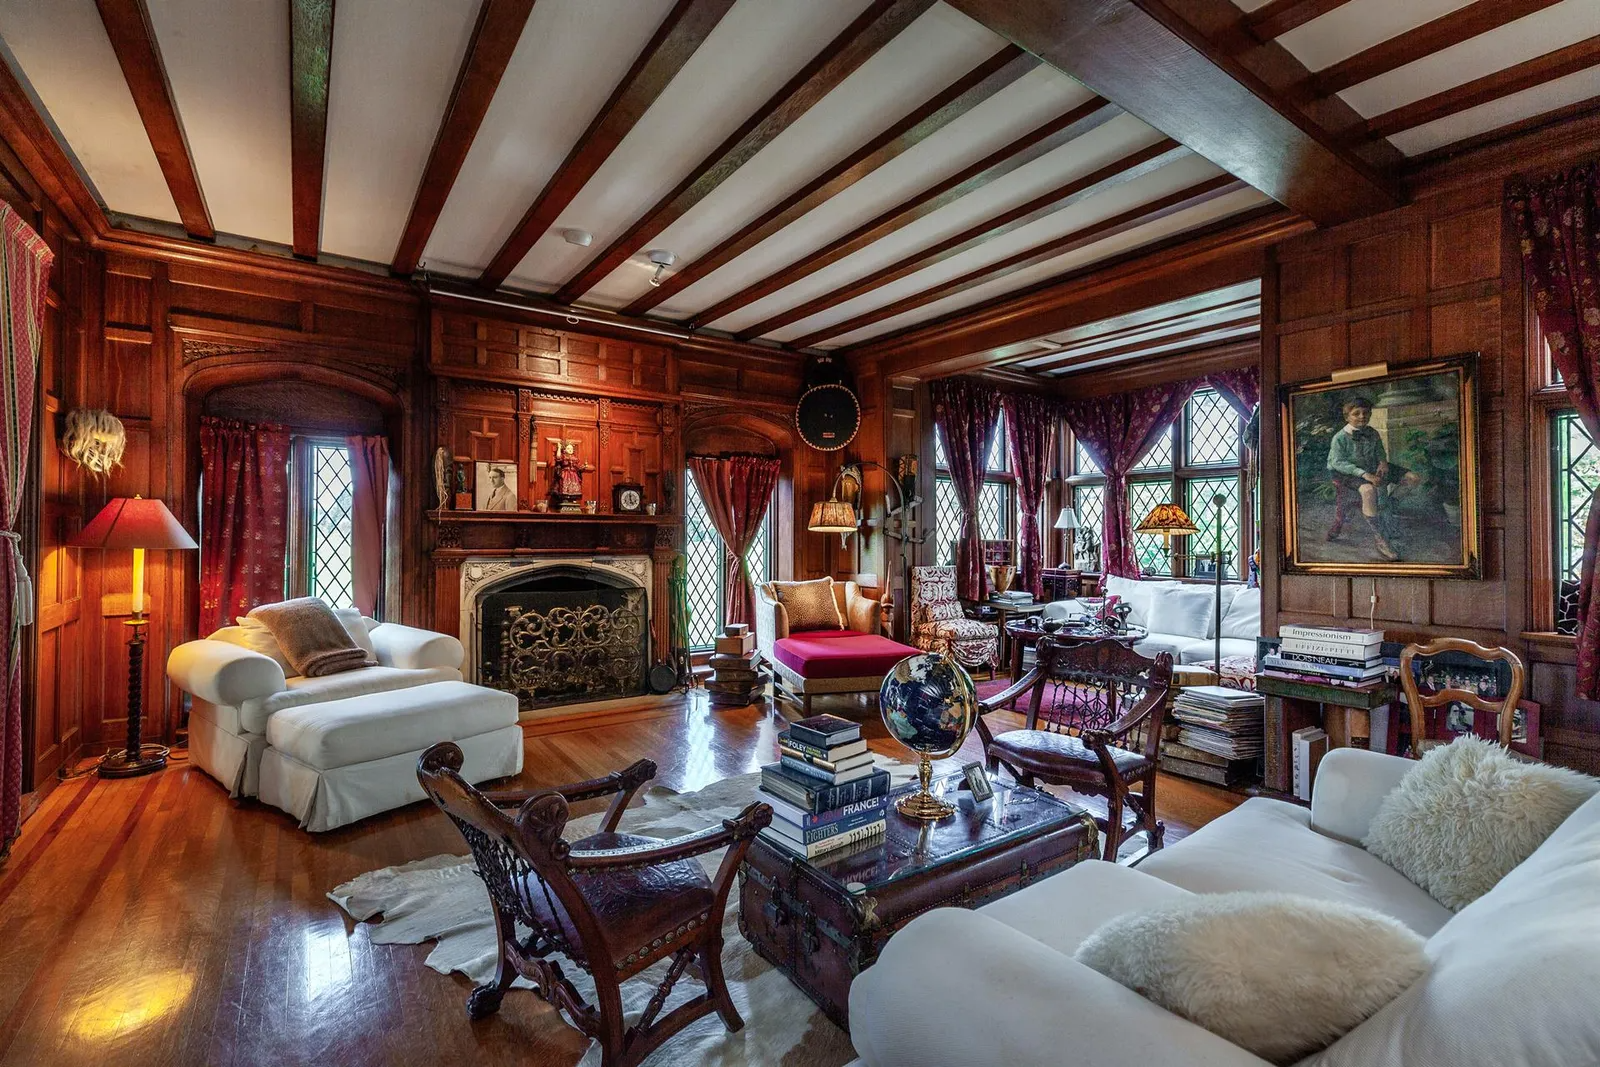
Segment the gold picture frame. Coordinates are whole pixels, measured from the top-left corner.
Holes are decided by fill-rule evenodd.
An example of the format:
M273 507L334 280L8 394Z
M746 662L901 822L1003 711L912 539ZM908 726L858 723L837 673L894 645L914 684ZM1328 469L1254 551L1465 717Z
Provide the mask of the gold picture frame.
M1316 381L1287 384L1279 388L1283 483L1283 573L1478 579L1482 576L1478 425L1477 352L1362 374L1349 371Z

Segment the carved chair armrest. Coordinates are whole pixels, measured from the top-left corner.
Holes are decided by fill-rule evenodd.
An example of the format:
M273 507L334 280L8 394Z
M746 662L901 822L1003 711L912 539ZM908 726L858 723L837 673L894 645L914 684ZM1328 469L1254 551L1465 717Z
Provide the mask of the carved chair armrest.
M498 808L518 808L531 797L549 793L560 794L569 804L616 794L601 825L602 832L614 832L624 811L638 790L655 776L658 766L650 759L641 759L629 767L602 777L568 785L542 789L486 791L481 794Z
M656 866L697 856L731 845L746 844L771 821L772 809L766 804L752 803L737 818L725 820L720 826L714 826L692 833L643 845L603 850L574 850L568 854L567 860L570 870L594 872Z
M982 716L992 711L1007 707L1011 702L1031 689L1040 676L1040 670L1037 666L1030 670L1019 680L1001 692L978 702L978 713L980 721Z
M1100 730L1084 731L1085 739L1091 733L1104 733L1110 741L1119 741L1148 718L1157 709L1164 707L1167 697L1167 689L1145 694L1126 714Z

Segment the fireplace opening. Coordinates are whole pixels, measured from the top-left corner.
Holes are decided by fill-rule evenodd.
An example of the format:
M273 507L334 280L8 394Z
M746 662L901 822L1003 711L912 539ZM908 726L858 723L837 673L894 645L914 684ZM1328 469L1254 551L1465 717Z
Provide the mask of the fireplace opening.
M648 659L648 624L646 590L623 577L583 566L558 565L541 569L484 594L479 603L478 675L482 684L516 694L521 710L645 694Z

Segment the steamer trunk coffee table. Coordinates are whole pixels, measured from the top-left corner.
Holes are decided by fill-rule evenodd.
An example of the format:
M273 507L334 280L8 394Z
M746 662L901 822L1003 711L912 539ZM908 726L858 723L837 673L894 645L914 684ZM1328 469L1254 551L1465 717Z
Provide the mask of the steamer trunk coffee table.
M1039 790L996 782L993 799L976 803L956 773L936 779L933 791L959 807L955 815L933 824L902 817L890 802L886 835L807 860L759 837L752 844L740 871L739 929L750 943L814 1001L840 1027L848 1030L848 993L854 977L873 963L892 934L918 915L937 907L975 908L1097 854L1097 829L1087 812ZM895 790L895 797L915 787L915 783Z

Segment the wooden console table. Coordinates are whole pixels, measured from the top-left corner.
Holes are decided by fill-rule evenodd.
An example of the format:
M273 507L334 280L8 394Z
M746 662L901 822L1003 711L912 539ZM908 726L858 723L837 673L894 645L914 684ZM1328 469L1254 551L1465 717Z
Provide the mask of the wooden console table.
M1359 689L1280 678L1261 673L1256 678L1256 690L1265 696L1264 788L1282 793L1292 792L1293 761L1291 734L1307 726L1320 726L1328 733L1330 747L1368 747L1370 736L1370 710L1398 700L1396 686L1385 681L1367 688Z

